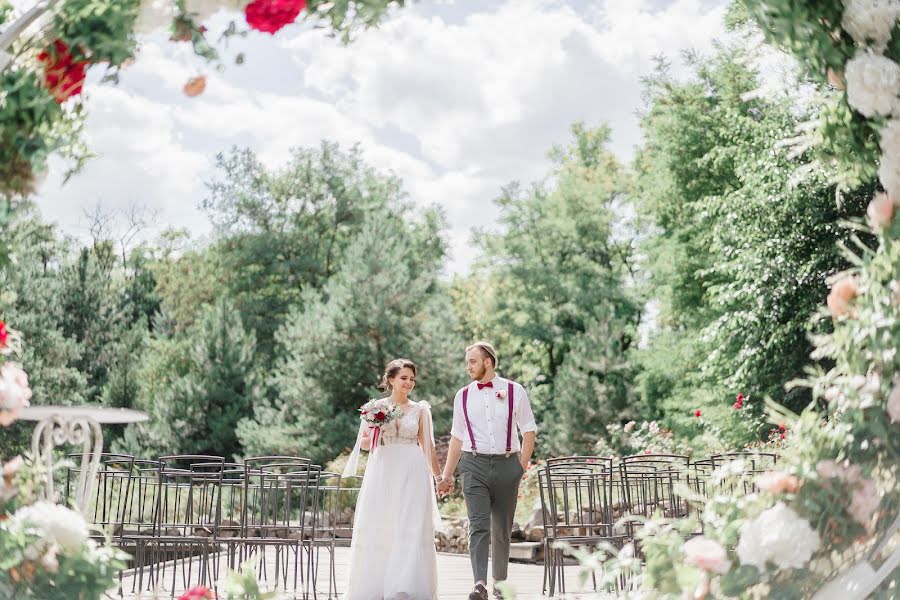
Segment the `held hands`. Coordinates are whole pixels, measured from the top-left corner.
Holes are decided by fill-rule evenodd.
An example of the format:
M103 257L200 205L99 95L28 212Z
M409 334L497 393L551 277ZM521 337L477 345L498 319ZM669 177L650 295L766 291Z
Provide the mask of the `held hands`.
M443 497L448 495L453 488L452 479L448 480L441 477L436 480L435 489L438 497Z

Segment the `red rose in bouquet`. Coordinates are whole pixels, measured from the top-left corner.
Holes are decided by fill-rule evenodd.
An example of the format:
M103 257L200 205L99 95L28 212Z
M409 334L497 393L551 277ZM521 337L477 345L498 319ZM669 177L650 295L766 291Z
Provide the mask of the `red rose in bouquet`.
M391 422L400 416L399 408L391 404L388 399L381 399L377 400L371 400L360 408L361 419L368 424L371 438L371 444L370 451L374 451L378 444L382 427Z

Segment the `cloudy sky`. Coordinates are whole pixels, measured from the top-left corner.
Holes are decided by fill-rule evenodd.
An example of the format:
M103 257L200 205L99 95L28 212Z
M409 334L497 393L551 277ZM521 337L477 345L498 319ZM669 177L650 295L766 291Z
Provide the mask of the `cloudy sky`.
M54 164L37 200L43 215L74 236L86 234L85 212L100 204L107 210L125 210L134 205L150 208L156 216L146 236L153 237L167 227L185 227L200 239L211 231L207 216L197 207L205 194L204 182L215 176L215 154L234 145L250 147L271 167L283 163L291 146L316 146L324 137L348 146L359 142L369 163L400 176L415 203L443 205L451 225L452 271L464 271L475 253L468 245L471 226L490 226L497 213L491 201L506 182L539 180L547 171L546 151L554 144L567 142L570 122L608 123L614 128L612 149L626 161L640 140L635 112L640 108L640 76L651 71L655 54L677 60L682 50L710 51L714 40L723 38L724 0L420 0L391 16L379 29L362 33L350 47L298 24L274 35L255 34L233 43L232 51L244 51L248 60L221 73L212 72L185 47L154 37L144 38L138 60L124 72L119 86L91 84L86 89L89 117L87 129L91 149L100 156L63 187L59 165ZM180 90L190 76L203 73L210 77L204 95L187 99ZM213 20L211 30L230 20L224 13Z

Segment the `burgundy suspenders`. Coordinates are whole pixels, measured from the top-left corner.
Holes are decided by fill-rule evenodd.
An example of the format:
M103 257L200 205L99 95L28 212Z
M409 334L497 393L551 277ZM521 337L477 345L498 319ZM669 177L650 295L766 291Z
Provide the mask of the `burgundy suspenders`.
M506 445L506 457L510 456L511 452L512 422L513 418L514 398L514 386L513 382L508 382L508 415ZM463 390L462 401L463 412L471 444L473 455L478 455L471 424L468 415L467 409L468 393L469 389L467 385Z
M514 386L512 382L508 382L508 419L507 426L506 449L506 456L509 457L511 453L511 445L512 423L513 415L514 393Z

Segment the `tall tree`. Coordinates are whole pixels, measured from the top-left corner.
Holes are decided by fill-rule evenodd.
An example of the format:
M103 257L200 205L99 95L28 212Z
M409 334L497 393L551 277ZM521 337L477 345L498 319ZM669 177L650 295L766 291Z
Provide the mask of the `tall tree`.
M152 418L149 423L130 427L118 447L142 455L162 453L189 453L221 455L235 457L242 455L243 450L237 438L236 427L239 420L251 414L253 405L259 395L258 384L259 379L254 365L255 339L252 332L247 332L237 310L224 298L205 308L200 318L185 332L166 331L164 317L160 318L138 375L137 407L148 412Z
M267 169L251 151L234 149L228 154L219 155L220 178L209 185L209 197L202 203L209 213L216 232L216 255L220 281L244 319L248 329L256 332L259 352L265 361L272 361L275 345L274 334L294 305L302 303L306 287L319 288L341 268L345 249L360 230L367 213L403 203L399 180L376 171L365 163L358 146L343 152L336 143L323 142L318 149L293 149L288 164L277 170Z
M295 452L319 461L331 459L354 441L358 423L357 407L378 393L374 388L386 363L396 357L409 357L422 366L414 396L434 404L439 424L445 421L458 377L455 366L461 363L463 344L453 339L453 317L437 280L443 256L434 250L442 248L438 214L430 212L420 221L407 214L398 217L385 210L369 214L360 233L347 249L341 268L321 291L308 289L302 302L276 335L280 358L272 381L279 395L275 403L258 406L254 419L242 422L239 430L242 442L253 452Z
M12 260L0 267L0 287L3 313L1 319L20 332L27 341L17 359L28 374L30 385L33 391L32 404L80 404L88 398L87 377L77 368L84 356L84 350L77 341L65 335L64 327L63 287L59 272L66 259L67 247L53 226L42 222L33 207L24 206L5 230ZM0 446L20 451L26 448L31 428L22 422L7 428L0 428Z
M536 385L534 395L539 420L558 423L550 432L551 448L567 449L572 438L565 429L583 427L579 406L589 404L601 414L608 414L627 403L628 388L621 386L604 387L613 370L620 373L619 360L613 364L591 359L589 353L624 354L631 347L640 312L639 304L625 285L630 273L630 237L613 235L613 226L621 223L621 167L607 147L611 130L605 126L590 129L579 123L572 126L573 140L569 146L556 148L550 153L555 166L548 180L525 189L516 184L507 187L497 201L501 211L502 232L482 232L477 236L484 255L476 266L476 276L491 282L489 315L492 330L502 342L506 373ZM570 387L556 385L559 376L576 347L577 351L567 371L568 380L580 379L580 394ZM598 395L599 386L607 391Z
M761 85L739 49L723 49L709 59L690 58L695 78L684 83L673 80L664 63L646 85L648 108L642 122L646 140L635 161L634 204L652 232L642 247L654 299L659 305L658 327L648 348L638 353L634 360L646 368L639 378L644 404L668 415L668 422L682 432L698 432L694 409L706 410L711 422L726 423L735 393L761 398L767 395L795 410L810 401L807 391L785 392L784 383L801 374L811 352L809 319L826 294L825 277L847 266L836 246L851 235L839 222L864 214L865 189L847 195L839 206L835 201L835 190L814 173L795 186L792 177L806 159L789 156L779 143L793 132L804 115L802 109L776 96L747 98ZM739 429L715 433L733 445L749 441L756 432Z

